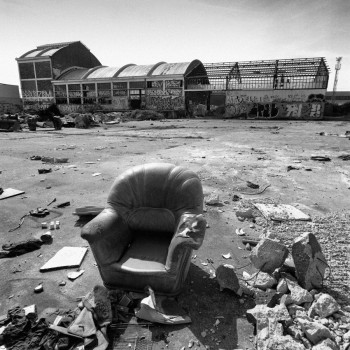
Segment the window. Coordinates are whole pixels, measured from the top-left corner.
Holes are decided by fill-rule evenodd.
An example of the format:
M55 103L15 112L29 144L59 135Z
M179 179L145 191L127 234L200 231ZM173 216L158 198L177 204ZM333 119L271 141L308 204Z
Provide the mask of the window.
M95 104L96 102L96 95L95 84L83 84L82 86L83 100L83 104Z
M81 93L80 84L69 84L68 87L69 100L69 104L81 104L81 98L82 94Z
M111 96L111 84L109 83L98 83L97 85L98 103L101 104L110 104L112 103Z

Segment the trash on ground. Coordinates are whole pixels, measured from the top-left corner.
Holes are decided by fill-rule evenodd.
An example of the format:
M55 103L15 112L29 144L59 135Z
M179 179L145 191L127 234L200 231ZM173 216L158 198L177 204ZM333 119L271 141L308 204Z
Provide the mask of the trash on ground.
M55 198L50 202L49 202L47 206L48 206L54 203L55 201L56 203L56 198Z
M238 195L234 194L232 198L232 201L239 201L241 199Z
M343 160L344 161L350 160L350 154L346 154L338 156L338 158Z
M1 200L15 196L25 193L25 192L20 190L9 188L5 188L7 189L3 189L3 191L0 195L0 200Z
M270 204L254 203L255 207L262 213L265 218L276 221L293 220L309 221L311 220L310 216L304 213L298 209L290 205L284 204Z
M231 259L232 257L231 253L226 253L228 254L222 254L222 257L226 259Z
M64 247L58 251L51 259L40 268L41 273L42 272L56 269L72 267L79 267L87 252L87 248L83 247Z
M28 213L32 216L37 217L44 217L50 214L49 210L46 208L42 208L40 207L34 210L32 210Z
M2 250L4 251L0 251L0 258L13 257L14 257L30 252L40 249L43 243L40 239L38 239L33 238L25 241L20 241L20 242L4 244L2 246Z
M135 309L135 314L138 318L157 323L174 325L177 324L182 324L191 323L191 319L179 306L175 300L168 298L164 296L153 296L151 295L141 300L140 307L141 308Z
M210 195L208 198L205 199L205 204L212 206L221 205L221 204L220 200L219 195L215 194Z
M41 160L46 163L60 164L61 163L67 163L69 159L67 158L48 157L41 157Z
M249 181L246 181L247 186L250 188L255 189L257 189L261 186L259 185Z
M45 243L47 243L52 242L53 238L51 233L52 232L48 231L44 233L40 236L41 241Z
M31 160L40 160L43 158L41 156L33 155L35 156L31 156L30 159Z
M92 174L93 177L100 176L102 174L100 173L96 173Z
M44 169L38 169L38 173L40 174L44 174L52 172L52 169L51 168L47 169L43 168Z
M297 167L289 165L288 167L287 165L287 172L291 171L292 170L300 170L300 167Z
M68 272L67 277L69 278L67 279L74 280L81 276L84 272L84 270L80 270L78 271Z
M40 293L43 292L43 286L44 285L40 284L34 288L34 292L36 293Z
M256 217L253 214L253 210L250 208L244 211L236 211L236 215L238 218L247 219L253 219Z
M235 230L237 231L235 231L238 236L244 236L245 234L244 230L241 228L237 229Z
M94 206L86 206L84 207L80 207L75 209L75 212L73 212L73 215L84 216L92 215L96 216L100 213L105 209L104 207Z
M70 201L65 201L67 202L63 202L59 204L58 203L55 207L54 205L54 208L63 208L69 206L70 206Z
M330 158L326 156L311 156L310 160L311 158L311 160L320 161L331 161L331 158Z

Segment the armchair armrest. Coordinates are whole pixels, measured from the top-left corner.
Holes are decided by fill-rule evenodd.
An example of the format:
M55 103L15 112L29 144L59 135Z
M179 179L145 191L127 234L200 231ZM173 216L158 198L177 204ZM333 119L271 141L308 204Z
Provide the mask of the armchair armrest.
M168 270L176 269L177 262L181 259L184 250L188 249L192 250L192 249L196 250L199 249L203 242L205 234L206 226L206 221L201 214L195 214L186 212L180 217L178 225L175 233L172 239L168 250L168 254L165 268Z
M81 233L81 237L87 240L90 246L96 261L99 267L107 266L114 262L117 262L121 257L124 251L132 238L125 222L118 214L115 210L111 208L105 209L97 216L83 227Z

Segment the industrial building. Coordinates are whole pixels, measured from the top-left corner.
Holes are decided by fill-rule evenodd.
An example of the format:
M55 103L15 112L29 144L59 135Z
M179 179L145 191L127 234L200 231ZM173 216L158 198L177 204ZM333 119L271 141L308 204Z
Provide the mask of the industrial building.
M65 43L44 45L28 52L17 59L19 68L24 107L28 109L34 106L43 108L52 102L56 103L62 113L97 111L122 111L141 108L172 112L181 115L211 115L232 118L242 117L253 118L319 119L323 117L325 98L329 76L329 69L323 57L239 62L203 63L198 59L183 63L172 63L160 62L149 65L127 64L121 67L111 67L103 66L84 44L77 42Z

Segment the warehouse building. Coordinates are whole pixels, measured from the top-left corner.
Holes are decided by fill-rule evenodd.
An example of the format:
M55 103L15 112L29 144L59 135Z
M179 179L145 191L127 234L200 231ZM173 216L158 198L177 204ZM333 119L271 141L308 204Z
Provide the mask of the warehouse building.
M319 119L323 117L326 92L329 76L329 69L324 57L239 62L203 63L197 59L190 62L178 63L161 62L149 65L127 64L121 67L104 67L82 42L65 43L44 45L28 52L17 59L19 68L24 107L28 109L32 107L43 108L54 102L64 114L73 112L122 111L133 109L151 109L159 111L170 111L180 116L187 115L209 115L230 118L241 117L259 119Z
M67 69L75 66L89 68L95 67L101 64L98 59L94 56L86 46L79 41L69 42L41 45L29 51L17 58L21 88L24 109L31 109L46 108L55 101L53 90L52 80L59 76Z

